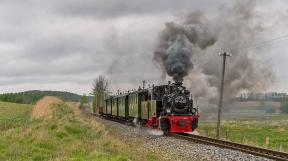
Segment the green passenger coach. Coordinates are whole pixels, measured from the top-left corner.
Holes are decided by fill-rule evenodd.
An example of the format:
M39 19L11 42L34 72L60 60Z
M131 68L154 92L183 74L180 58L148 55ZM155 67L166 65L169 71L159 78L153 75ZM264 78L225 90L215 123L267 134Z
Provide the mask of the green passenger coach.
M114 116L118 116L118 106L117 108L118 104L117 101L118 103L118 98L112 98L112 115Z
M129 104L128 102L129 106L129 117L136 117L137 119L139 112L138 114L139 109L138 100L138 93L134 92L136 93L132 93L129 95L128 96Z
M152 90L144 89L146 90L142 90L130 92L124 94L120 94L115 96L111 96L105 99L105 104L106 106L104 107L103 114L107 115L111 115L114 117L116 117L124 119L129 119L136 118L140 120L147 120L151 117L156 115L157 112L156 107L156 100L153 100L152 95Z

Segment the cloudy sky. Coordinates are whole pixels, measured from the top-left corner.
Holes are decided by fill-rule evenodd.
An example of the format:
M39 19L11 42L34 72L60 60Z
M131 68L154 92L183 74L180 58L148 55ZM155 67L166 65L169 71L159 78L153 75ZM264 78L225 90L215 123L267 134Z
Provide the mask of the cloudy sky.
M226 0L156 0L60 0L0 0L0 93L21 91L37 89L44 90L64 90L81 94L90 92L93 80L101 74L106 75L110 79L112 89L123 89L140 84L143 79L156 83L160 80L161 72L152 61L153 52L160 31L164 26L165 22L172 21L183 14L199 10L211 15L216 14L223 5L230 5L234 1ZM271 41L263 46L267 59L271 60L269 64L275 73L275 83L268 89L288 92L288 75L287 71L288 53L287 41L284 35L288 35L287 22L288 12L287 1L283 0L270 1L264 0L257 3L258 10L268 15L265 23L268 28L265 38Z

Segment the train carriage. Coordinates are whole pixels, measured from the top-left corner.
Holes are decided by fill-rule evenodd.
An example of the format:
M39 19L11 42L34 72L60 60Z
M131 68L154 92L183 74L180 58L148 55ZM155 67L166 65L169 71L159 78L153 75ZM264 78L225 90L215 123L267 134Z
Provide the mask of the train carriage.
M136 92L129 94L128 98L129 102L128 104L129 106L128 105L129 113L129 117L132 118L139 118L139 112L138 97L138 93Z
M128 95L124 94L126 95L122 95L118 96L118 116L121 118L127 118L129 113L128 104Z
M149 118L148 112L149 114L149 107L150 109L149 105L151 105L147 102L149 101L142 101L141 104L141 111L140 118L146 120L150 119Z
M108 113L111 111L108 109L111 109L111 97L107 98L105 101L105 105L103 109L103 114L107 115L111 113Z
M118 115L118 98L117 97L113 97L112 100L112 115L117 117Z
M112 113L112 98L113 97L109 98L106 110L107 110L106 113L107 115L111 115Z

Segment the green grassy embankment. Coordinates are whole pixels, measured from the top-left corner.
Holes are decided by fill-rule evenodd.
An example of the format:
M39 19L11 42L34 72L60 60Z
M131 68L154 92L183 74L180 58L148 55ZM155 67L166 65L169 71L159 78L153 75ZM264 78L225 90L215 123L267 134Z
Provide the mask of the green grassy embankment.
M86 161L93 160L98 161L113 160L118 161L133 160L156 160L156 157L152 155L142 154L138 154L130 148L135 148L133 147L128 147L118 139L113 137L105 128L103 124L97 122L94 118L90 118L83 116L73 108L64 102L50 105L53 112L51 119L36 119L31 116L31 111L33 107L30 105L25 105L0 102L0 125L1 129L0 134L0 160L9 160L13 161L22 160L28 161L57 160L65 160Z
M225 120L221 122L221 138L235 142L247 144L275 150L280 150L288 152L288 115L276 115L270 118L251 120ZM198 130L200 134L206 136L208 131L208 136L215 137L216 122L200 122ZM269 141L266 139L269 138Z

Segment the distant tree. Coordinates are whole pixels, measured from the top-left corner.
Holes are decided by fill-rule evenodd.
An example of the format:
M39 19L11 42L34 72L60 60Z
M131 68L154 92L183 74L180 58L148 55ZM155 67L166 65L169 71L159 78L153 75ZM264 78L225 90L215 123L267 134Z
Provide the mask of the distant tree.
M88 103L88 96L87 98L86 94L85 94L81 96L80 103L80 107L84 109L85 108L87 107Z
M288 101L284 101L286 102L282 102L281 105L280 110L285 113L288 113Z
M109 85L108 81L104 76L100 75L97 79L94 80L93 86L92 93L94 97L93 98L92 105L93 111L94 113L98 112L95 110L99 107L103 107L104 105L104 101L105 97L109 94L109 88L108 90Z

